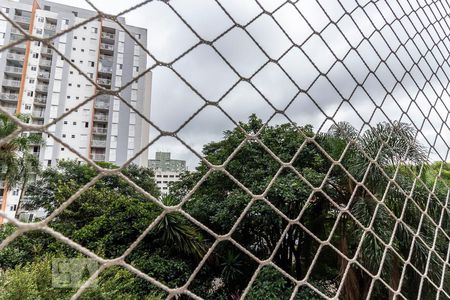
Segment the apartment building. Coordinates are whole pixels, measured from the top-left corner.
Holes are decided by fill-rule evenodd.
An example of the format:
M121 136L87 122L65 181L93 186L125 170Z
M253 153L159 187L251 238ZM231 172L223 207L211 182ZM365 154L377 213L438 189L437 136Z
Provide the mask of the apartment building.
M167 194L170 189L170 184L180 180L180 174L187 171L186 165L186 161L182 160L171 159L171 152L155 152L155 159L150 159L148 162L148 167L154 171L155 175L156 183L160 190L161 194Z
M65 60L69 60L91 79L107 89L115 90L130 82L147 68L146 54L118 24L108 19L95 19L87 23L81 24L97 14L93 11L46 1L22 0L18 1L0 0L0 9L25 30L36 36L46 38L77 25L82 24L59 37L51 40L53 46L64 54L64 58L38 40L20 43L0 53L0 105L11 113L18 113L30 115L32 124L46 124L70 110L97 92L97 88ZM126 105L117 98L110 95L102 95L75 110L48 130L81 155L89 157L95 161L107 161L120 165L132 157L149 142L149 125ZM150 104L151 74L134 81L120 95L141 113L150 116ZM60 159L79 159L78 155L48 135L44 135L45 145L32 147L34 154L38 156L43 166L54 166ZM1 16L0 21L0 47L21 39L24 35L16 28ZM20 191L12 190L3 192L1 210L13 215L16 209ZM145 46L147 36L146 29L127 25L124 18L117 20ZM148 154L146 151L133 162L143 166L147 166Z

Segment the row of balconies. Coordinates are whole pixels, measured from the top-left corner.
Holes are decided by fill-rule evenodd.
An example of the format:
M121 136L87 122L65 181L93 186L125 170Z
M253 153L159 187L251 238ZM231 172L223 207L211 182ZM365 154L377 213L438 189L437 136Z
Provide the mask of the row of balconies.
M18 99L18 94L12 93L0 93L0 99L2 100L13 101L17 101Z
M0 99L2 100L13 101L17 101L18 99L19 94L13 93L0 93ZM43 104L45 105L47 101L47 97L45 96L41 96L43 97L36 97L34 98L34 102L38 104Z
M26 57L22 54L11 53L7 53L7 59L9 59L23 62L25 58Z
M10 87L19 88L20 86L21 81L19 80L8 79L4 79L2 82L2 85L5 86Z
M23 69L21 67L7 66L5 68L5 72L9 73L18 74L22 74Z
M26 23L26 24L30 23L30 17L24 16L22 16L14 15L14 21L21 23Z

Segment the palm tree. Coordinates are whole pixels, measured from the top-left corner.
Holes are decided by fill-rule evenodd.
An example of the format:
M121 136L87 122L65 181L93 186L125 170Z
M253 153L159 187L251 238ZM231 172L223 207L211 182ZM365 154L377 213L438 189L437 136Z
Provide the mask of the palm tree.
M200 259L206 253L207 249L206 244L200 231L190 223L188 221L183 215L177 212L173 212L165 215L162 219L155 227L153 233L158 236L162 243L168 245L173 245L176 249L176 251L197 259ZM162 202L166 205L175 205L177 204L174 198L168 195L162 197Z
M4 182L3 193L3 199L6 199L6 195L9 190L20 186L21 192L17 209L17 213L20 209L21 203L26 190L27 184L33 174L37 174L40 168L40 164L38 159L30 150L33 145L38 145L42 144L42 137L37 134L21 134L10 141L0 146L0 171L1 169L0 179ZM0 113L0 139L7 137L17 130L17 124L10 119L6 114ZM21 115L17 117L24 122L28 122L28 117ZM2 201L2 210L4 211L6 207L6 201ZM3 223L3 218L0 218L0 224Z
M343 165L356 180L361 181L367 171L364 186L368 189L358 188L355 183L347 174L340 170L333 173L328 180L327 188L331 190L330 194L339 195L334 199L338 204L347 206L354 217L367 226L373 218L377 218L372 228L378 237L387 243L394 234L394 249L406 259L411 247L415 247L414 251L415 261L425 264L428 251L422 244L417 242L411 245L411 241L413 237L410 229L417 225L421 214L412 212L414 205L406 205L408 201L400 189L410 191L415 175L407 171L407 166L414 168L428 163L425 149L415 139L415 130L410 126L402 122L386 123L381 123L358 136L357 132L349 123L343 122L335 125L330 128L329 132L321 137L332 148L326 149L336 160L341 155L347 143L351 143L342 161ZM347 298L351 300L362 299L366 297L372 279L368 274L351 267L344 282L344 292ZM375 274L380 266L384 248L380 240L368 233L364 239L359 258L368 269ZM362 233L362 229L348 222L348 217L343 216L338 232L339 238L339 248L342 253L350 256L349 248L356 248L358 241L352 241L355 231ZM390 279L389 284L394 290L398 288L401 274L401 268L400 259L394 254L389 252L384 263L383 273ZM396 232L392 232L396 219L400 216L404 204L407 208L406 214L415 221L399 222ZM376 201L368 191L381 200L385 194L384 203L395 216L395 219L384 206L379 206L375 216ZM398 165L403 167L395 179L398 186L394 184L389 185L389 180L383 173L388 174L391 179ZM414 193L414 200L418 203L426 201L426 193L420 193L418 186ZM340 257L339 262L341 274L347 266L347 260ZM426 240L430 238L423 233L433 231L425 226L421 232L421 237ZM377 159L377 165L370 164L370 159ZM393 299L393 293L388 296Z

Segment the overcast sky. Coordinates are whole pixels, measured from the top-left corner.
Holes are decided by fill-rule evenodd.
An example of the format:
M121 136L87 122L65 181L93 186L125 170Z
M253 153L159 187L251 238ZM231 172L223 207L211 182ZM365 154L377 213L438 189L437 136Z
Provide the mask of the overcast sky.
M444 89L448 87L450 72L448 61L450 45L448 37L450 33L449 4L444 0L428 9L421 9L425 1L404 0L374 1L339 0L319 0L325 11L313 0L292 1L277 9L285 1L271 0L259 0L260 5L271 14L281 26L282 31L269 15L263 14L246 27L247 33L235 24L245 25L261 13L261 9L254 0L220 0L232 20L213 0L180 0L169 2L203 40L212 41L223 32L233 28L213 44L235 70L234 72L209 45L199 45L172 65L202 96L196 95L170 68L158 67L153 72L151 119L164 130L175 130L205 103L202 98L213 101L221 99L220 106L236 121L245 121L253 112L265 121L275 112L268 101L277 109L283 110L293 100L285 114L300 125L311 124L317 129L327 130L331 123L325 114L337 121L348 121L359 129L365 121L374 124L389 118L415 124L423 133L418 138L425 144L436 145L437 153L432 154L432 159L446 158L448 149L446 142L450 140L450 131L446 123L450 96ZM124 15L128 24L148 28L148 49L159 61L170 62L198 42L198 38L164 2L153 1ZM179 132L179 136L200 153L204 143L221 139L223 131L234 127L233 123L215 107L208 107L195 117ZM191 170L197 162L192 153L172 138L160 139L150 150L150 155L159 150L170 151L174 158L186 159ZM116 14L140 2L136 0L91 0L97 7L107 13ZM259 92L249 83L240 79L249 77L269 60L273 60L250 79ZM282 114L272 119L271 124L288 122ZM90 8L89 4L80 0L75 2L78 7ZM58 0L54 2L75 5L72 0ZM349 101L340 106L343 98ZM299 88L308 91L299 93ZM258 43L259 48L248 34ZM312 32L322 32L312 36Z

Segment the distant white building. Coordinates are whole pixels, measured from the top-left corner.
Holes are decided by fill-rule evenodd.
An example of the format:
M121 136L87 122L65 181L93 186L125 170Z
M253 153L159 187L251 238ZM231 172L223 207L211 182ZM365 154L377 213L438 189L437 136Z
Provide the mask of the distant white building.
M167 194L169 191L170 183L175 182L180 180L180 174L186 171L186 161L180 160L171 159L171 155L170 152L156 152L155 159L151 159L148 164L149 168L153 170L155 174L155 179L156 183L160 190L161 194Z

